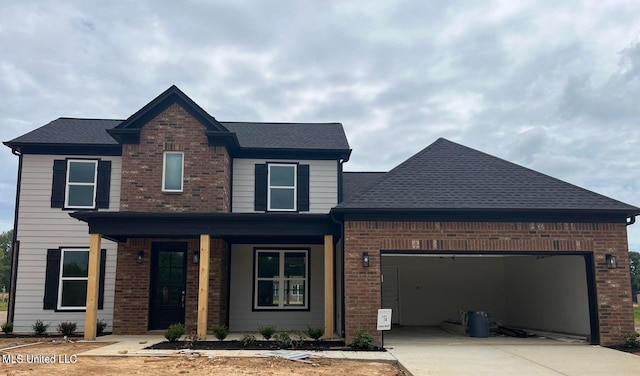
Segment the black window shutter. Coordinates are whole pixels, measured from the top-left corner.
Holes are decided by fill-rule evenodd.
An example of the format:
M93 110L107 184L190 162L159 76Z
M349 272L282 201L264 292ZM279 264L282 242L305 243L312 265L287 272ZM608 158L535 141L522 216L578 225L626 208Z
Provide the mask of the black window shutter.
M309 195L309 165L299 165L297 171L297 205L298 211L309 211L310 202Z
M111 175L111 161L99 161L98 164L97 189L96 196L96 208L109 208L110 181Z
M48 310L55 310L57 307L58 289L60 266L61 253L60 249L49 249L47 252L46 262L45 283L44 290L43 309Z
M51 208L63 208L65 199L66 174L66 170L67 164L65 160L54 160L53 171L52 191L51 198Z
M106 260L106 256L107 254L106 249L102 249L100 259L100 273L99 288L98 305L98 309L103 309L104 303L104 294L105 288L104 284L105 282Z
M255 175L254 198L254 211L267 211L267 181L268 169L266 164L255 164Z

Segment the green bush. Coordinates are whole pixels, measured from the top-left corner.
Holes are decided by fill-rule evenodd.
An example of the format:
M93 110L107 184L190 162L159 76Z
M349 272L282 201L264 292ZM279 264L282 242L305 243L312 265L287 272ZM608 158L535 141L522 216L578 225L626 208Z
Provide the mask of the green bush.
M96 332L98 336L103 335L104 331L108 325L106 321L102 319L100 319L97 321L96 328Z
M170 342L174 342L178 340L181 336L185 334L185 329L184 325L180 323L178 323L170 325L164 333L164 337Z
M278 348L283 349L292 347L292 340L287 332L280 332L276 334L275 333L274 339L275 343Z
M354 337L350 345L353 349L367 350L371 350L373 347L373 336L365 331L361 329L357 329Z
M62 322L58 324L57 329L57 330L61 335L66 336L70 336L74 334L77 328L77 324L74 322Z
M259 326L259 332L264 338L264 339L268 340L272 337L275 332L276 327L274 326Z
M37 320L32 326L32 328L35 334L40 335L46 333L50 325L50 323L48 324L44 324L41 320Z
M310 327L308 327L307 333L309 337L317 341L318 340L324 335L324 328L318 327L314 328Z
M256 337L252 334L246 333L241 337L240 342L243 347L248 347L252 346L256 344Z
M7 334L11 334L13 331L13 323L11 322L4 322L0 327L3 333Z
M228 334L228 330L226 326L222 325L223 326L213 326L211 330L214 335L217 339L221 341L225 339L226 338Z
M631 332L633 333L629 333L624 337L625 341L625 344L629 347L631 347L640 346L640 333L639 333Z

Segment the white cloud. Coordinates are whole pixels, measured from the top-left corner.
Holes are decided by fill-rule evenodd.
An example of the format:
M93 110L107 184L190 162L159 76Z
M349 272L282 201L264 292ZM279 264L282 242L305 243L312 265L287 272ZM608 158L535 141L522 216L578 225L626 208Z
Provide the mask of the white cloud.
M6 141L62 116L126 118L172 84L177 85L216 118L223 120L283 121L342 121L355 153L345 168L387 170L440 137L445 137L635 205L640 205L639 165L634 156L640 142L640 44L639 3L634 0L606 1L424 1L340 1L224 2L220 1L48 2L28 1L3 2L0 14L0 137ZM1 224L11 222L17 160L8 149L0 151ZM631 247L640 250L640 224L629 227Z

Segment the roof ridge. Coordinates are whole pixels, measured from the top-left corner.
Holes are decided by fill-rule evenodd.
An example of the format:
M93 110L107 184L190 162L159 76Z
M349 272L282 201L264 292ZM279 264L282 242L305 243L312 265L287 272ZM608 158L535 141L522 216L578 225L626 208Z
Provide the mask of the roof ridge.
M271 124L294 125L316 125L325 124L338 125L342 125L342 123L340 122L266 122L244 121L224 121L220 120L219 122L221 123L234 124Z
M117 119L97 118L92 118L78 117L74 117L62 116L55 119L58 120L62 119L69 120L91 120L110 121L123 121L127 119Z
M361 196L370 191L383 182L394 176L392 174L402 166L408 163L431 148L435 145L442 142L442 141L451 142L441 137L426 147L417 152L407 159L389 171L382 177L377 181L366 189L360 192L352 197L348 200L342 202L338 205L346 205L356 200Z

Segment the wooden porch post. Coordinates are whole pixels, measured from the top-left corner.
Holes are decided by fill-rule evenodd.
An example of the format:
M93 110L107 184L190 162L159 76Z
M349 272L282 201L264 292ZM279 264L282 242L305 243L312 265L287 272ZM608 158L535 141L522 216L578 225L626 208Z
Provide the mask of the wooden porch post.
M334 252L333 241L333 235L324 235L324 295L325 299L324 306L325 307L324 314L324 325L325 333L324 335L325 339L333 338L334 330L334 284L333 261Z
M209 282L210 243L210 235L206 234L202 234L200 237L199 285L198 302L197 333L198 338L203 339L206 337L207 333L208 300Z
M101 234L90 234L90 245L88 265L88 275L86 301L85 327L84 334L84 340L95 340L96 336L97 326L96 328L97 318L98 294L98 289L100 277L100 272Z

